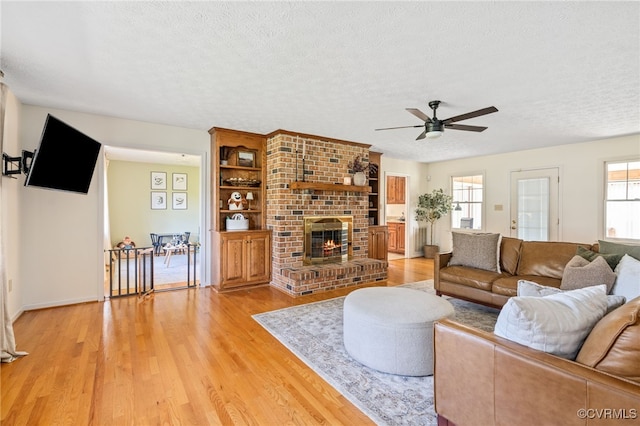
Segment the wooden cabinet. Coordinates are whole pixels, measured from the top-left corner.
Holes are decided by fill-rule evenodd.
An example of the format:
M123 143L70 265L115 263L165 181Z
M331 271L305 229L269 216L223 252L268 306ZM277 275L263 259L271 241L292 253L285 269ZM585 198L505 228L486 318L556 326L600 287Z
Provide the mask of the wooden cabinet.
M403 223L392 222L387 224L388 230L388 251L396 253L404 254L405 250L405 224Z
M211 228L213 253L212 264L212 276L213 284L219 291L244 286L269 283L271 276L271 231L266 229L266 138L262 135L214 127L210 130L212 159L212 196L211 200L212 224ZM227 229L227 218L240 213L248 220L248 229ZM234 192L240 193L242 201L242 209L232 208L229 203ZM236 207L241 203L231 203Z
M388 256L388 230L387 226L369 226L368 231L368 257L374 259L383 260L387 260Z
M403 223L401 224L397 224L398 231L397 232L397 248L398 252L404 254L405 250L405 224Z
M222 232L219 242L219 255L221 263L219 270L219 289L224 290L242 286L258 284L270 281L271 269L271 236L269 231L251 231L245 232L240 231L236 232Z
M406 177L398 176L388 176L386 180L386 204L405 204Z
M226 218L239 212L249 220L249 230L266 229L265 204L266 163L265 136L251 133L218 128L210 129L212 148L212 176L213 182L212 189L212 212L213 230L218 231L226 231ZM241 210L231 210L228 202L234 192L239 192L245 201ZM254 200L246 200L248 192L252 194Z
M397 249L397 227L393 224L391 223L387 225L388 227L388 251L395 252Z
M380 167L381 163L381 153L373 152L369 151L369 162L376 165L376 171L374 172L370 170L369 175L369 184L371 188L371 192L369 194L369 225L372 226L379 225L379 216L380 218L379 209L380 205L379 192L380 187L379 180L379 176L381 173Z

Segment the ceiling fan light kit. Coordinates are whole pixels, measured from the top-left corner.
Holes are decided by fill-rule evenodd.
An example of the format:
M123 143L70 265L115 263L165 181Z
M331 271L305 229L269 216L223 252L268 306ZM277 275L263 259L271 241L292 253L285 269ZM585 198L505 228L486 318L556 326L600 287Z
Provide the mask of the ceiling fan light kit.
M424 121L423 125L406 126L375 129L376 130L387 130L405 128L424 127L424 131L415 140L420 140L425 138L434 139L439 138L444 132L444 128L467 131L482 132L488 127L453 124L458 121L469 119L499 111L493 106L441 120L437 119L436 111L441 101L435 100L429 102L429 106L433 111L433 118L431 118L418 109L414 108L405 108L410 113Z
M444 133L441 131L431 131L426 133L426 137L430 139L435 139L440 137Z
M444 127L440 121L435 118L435 109L434 111L434 119L433 119L425 124L426 133L426 137L430 139L435 139L441 137L444 132ZM422 138L419 136L420 140Z

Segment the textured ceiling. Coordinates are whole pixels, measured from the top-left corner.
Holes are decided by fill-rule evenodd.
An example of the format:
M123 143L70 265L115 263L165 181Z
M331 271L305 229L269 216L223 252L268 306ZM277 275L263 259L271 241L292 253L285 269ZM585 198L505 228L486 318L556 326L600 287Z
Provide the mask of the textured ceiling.
M5 82L23 103L205 130L215 126L261 133L282 129L365 143L393 158L435 161L592 140L640 133L640 2L86 2L10 2L0 2L1 23L0 68L5 72ZM421 124L405 107L418 108L431 115L427 102L436 99L443 101L437 113L440 119L494 105L499 112L459 123L489 127L482 133L448 130L441 139L414 141L422 129L373 131L377 128Z

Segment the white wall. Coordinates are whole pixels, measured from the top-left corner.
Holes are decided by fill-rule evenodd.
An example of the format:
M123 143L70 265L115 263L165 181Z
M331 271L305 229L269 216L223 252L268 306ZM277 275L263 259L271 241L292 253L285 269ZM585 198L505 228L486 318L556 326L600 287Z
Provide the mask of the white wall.
M510 172L520 169L524 170L537 168L558 167L560 171L560 241L592 243L603 236L603 221L604 161L623 159L640 156L640 134L625 137L494 155L427 164L423 173L430 177L429 190L441 188L450 193L450 175L474 173L482 170L485 174L485 231L509 235ZM446 216L437 222L436 229L437 241L442 252L451 249L450 217ZM496 204L504 205L503 211L493 211Z
M102 264L103 254L104 161L98 161L89 192L85 195L35 188L20 187L20 269L22 297L21 304L25 310L101 299L104 273ZM201 182L202 217L209 203L209 133L202 131L39 107L24 105L21 110L20 149L33 150L37 148L47 113L49 113L106 145L201 155L203 159ZM72 172L73 162L61 165L61 172ZM207 259L208 244L202 247L203 259ZM201 241L206 242L210 240L207 233L201 236ZM208 276L203 276L202 283L208 283ZM207 216L204 223L210 223ZM24 176L19 180L24 184ZM210 270L207 263L205 270Z

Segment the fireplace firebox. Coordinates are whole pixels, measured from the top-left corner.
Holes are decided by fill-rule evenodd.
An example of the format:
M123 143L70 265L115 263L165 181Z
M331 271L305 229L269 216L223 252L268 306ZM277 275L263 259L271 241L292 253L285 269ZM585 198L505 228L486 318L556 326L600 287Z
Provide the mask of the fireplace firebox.
M313 216L304 218L304 265L331 263L338 263L348 261L352 256L352 228L353 216Z

